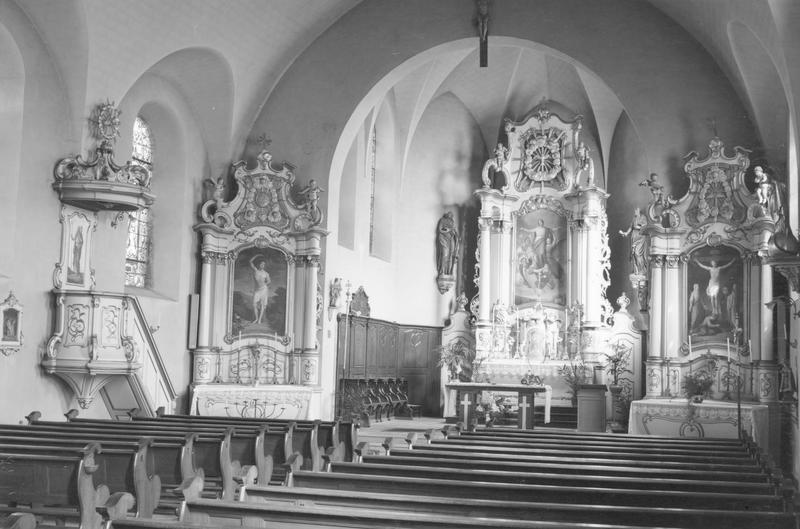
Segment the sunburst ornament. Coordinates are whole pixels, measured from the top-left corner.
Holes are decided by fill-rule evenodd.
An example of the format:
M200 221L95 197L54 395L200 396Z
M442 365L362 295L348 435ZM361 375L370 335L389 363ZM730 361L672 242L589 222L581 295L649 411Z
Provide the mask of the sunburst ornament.
M105 103L98 106L95 111L91 122L94 127L94 134L97 139L113 142L120 134L120 119L121 111L115 105L115 103L107 100Z

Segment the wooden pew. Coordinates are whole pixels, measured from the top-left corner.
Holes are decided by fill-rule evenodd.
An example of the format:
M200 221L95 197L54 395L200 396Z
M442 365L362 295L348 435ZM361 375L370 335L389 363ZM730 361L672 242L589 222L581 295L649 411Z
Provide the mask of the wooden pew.
M654 461L660 464L669 462L726 465L741 465L756 464L753 460L745 456L737 457L706 455L697 455L690 453L672 453L656 452L642 453L603 449L563 449L559 447L544 447L527 443L507 443L486 441L458 440L431 440L429 445L410 445L415 450L456 450L502 454L533 455L563 457L584 457L625 460Z
M458 529L474 527L490 527L541 529L565 528L584 529L590 527L601 529L632 529L642 527L641 525L612 524L602 525L575 523L558 523L529 520L516 520L506 516L499 518L480 518L462 514L442 514L431 512L415 512L393 509L376 509L360 507L341 507L330 505L321 506L231 502L208 500L186 501L179 516L182 522L195 522L211 527L239 523L243 526L261 527L304 528L346 527L362 529L385 528L424 528ZM123 526L113 525L117 529Z
M199 433L183 429L138 428L126 422L104 421L97 425L39 421L30 426L33 431L38 430L49 435L53 434L109 441L128 441L146 437L152 438L155 442L181 443L181 454L177 462L182 477L176 484L172 480L164 493L175 487L183 487L183 491L191 494L204 491L221 496L234 497L237 478L242 479L233 473L237 467L231 459L230 453L233 430L206 431ZM255 478L255 472L248 468L244 470L245 479L248 483ZM13 424L0 427L0 433L14 430ZM166 462L171 468L175 468L176 460L172 457ZM201 478L200 484L190 482L197 477Z
M635 480L628 477L597 474L573 474L534 472L526 472L524 467L506 466L507 470L493 470L454 468L450 466L409 466L398 460L394 460L400 464L357 463L331 462L330 472L337 474L351 474L381 476L388 480L398 477L441 479L452 481L464 481L510 483L586 488L596 487L620 490L625 489L644 491L681 491L693 493L702 492L716 492L757 496L773 496L776 492L775 484L765 482L716 481L696 479L681 479L673 477L650 477L646 479Z
M574 487L494 482L485 482L397 476L387 480L386 476L337 473L316 473L304 471L291 472L287 482L288 486L341 490L355 493L368 492L379 492L397 494L409 494L436 497L448 497L456 495L460 498L502 498L508 501L535 501L545 503L573 503L579 498L582 503L636 507L681 508L715 510L745 510L753 512L784 512L784 500L776 495L762 495L704 492L621 489L593 487Z
M389 456L381 455L362 455L359 461L364 463L443 467L458 469L491 470L567 474L591 476L612 476L631 479L668 478L692 479L718 481L733 481L747 483L767 483L772 481L770 475L764 472L698 470L692 467L679 469L650 466L630 466L612 461L606 462L582 463L582 461L554 462L528 461L510 456L506 458L489 458L480 453L469 453L444 455L437 452L412 450L393 450Z
M352 461L352 450L358 443L358 422L347 421L291 420L244 418L240 417L201 416L191 415L169 415L161 414L158 418L140 417L133 415L132 420L137 423L141 422L158 424L162 422L189 425L223 424L236 427L238 431L240 428L255 427L266 424L272 427L288 427L289 424L294 423L299 427L310 427L318 423L318 442L321 454L328 454L334 460Z
M607 524L639 524L645 520L652 526L697 529L720 526L729 529L795 529L795 516L790 513L754 512L744 511L712 511L700 509L632 507L584 504L578 500L574 503L556 504L531 501L508 501L484 498L476 499L457 497L433 497L362 491L330 490L309 488L248 486L241 489L240 500L247 502L263 502L313 506L334 506L348 508L364 508L461 516L559 522Z
M23 513L16 512L0 518L0 529L36 529L36 518L30 513Z
M136 515L145 518L152 516L161 499L161 478L149 472L147 462L151 459L154 448L152 439L144 438L137 441L107 441L102 442L103 452L94 455L94 459L97 469L94 473L94 479L111 490L132 492L136 501ZM44 446L75 451L96 442L95 440L77 439L62 436L24 435L7 435L0 432L0 447L23 446Z
M529 448L535 448L539 450L557 450L566 451L570 450L578 452L599 451L608 453L638 455L662 458L682 458L687 457L738 460L748 460L753 457L743 447L718 449L713 447L707 449L690 447L669 447L642 445L634 445L628 446L618 443L610 443L599 441L547 441L500 437L487 437L471 438L464 435L442 439L430 439L429 444L448 445L452 444L484 446L488 447Z
M24 445L0 444L0 502L3 512L35 515L62 524L67 521L80 524L81 529L100 529L103 517L97 512L101 507L110 519L124 517L134 504L134 497L126 492L111 493L106 485L100 484L95 488L94 475L102 466L100 462L103 450L99 443L92 443L81 449L51 445Z
M127 436L149 436L162 439L167 436L184 436L193 447L196 466L205 469L206 490L221 489L220 495L228 500L234 498L236 483L250 482L257 478L254 467L263 475L266 482L272 474L286 459L286 453L290 454L300 446L305 446L307 453L306 458L313 463L315 457L321 467L322 456L315 454L310 439L312 432L306 429L291 429L274 431L263 425L240 432L224 425L207 425L197 426L174 424L155 425L142 423L81 419L65 423L34 420L32 424L38 427L59 428L68 425L72 431L103 433ZM291 449L287 452L274 450L277 443L282 447L288 444Z

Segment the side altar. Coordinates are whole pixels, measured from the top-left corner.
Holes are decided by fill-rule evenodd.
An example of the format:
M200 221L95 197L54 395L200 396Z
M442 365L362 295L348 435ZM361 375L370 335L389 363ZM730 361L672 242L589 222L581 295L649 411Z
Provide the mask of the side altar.
M652 197L646 208L636 209L631 227L631 259L635 269L630 281L638 293L640 304L649 317L648 354L645 364L646 401L631 405L631 424L643 432L659 422L664 426L672 419L681 435L702 435L703 427L676 416L669 398L704 393L705 401L700 410L710 430L720 433L720 416L730 423L735 436L739 428L768 425L769 432L762 433L763 448L773 454L778 453L781 393L797 386L789 362L785 309L775 310L772 268L769 257L773 236L784 229L783 187L768 177L763 167L750 167L749 151L737 146L731 155L725 153L724 143L716 136L709 141L707 154L688 153L684 169L689 188L682 197L668 196L654 174L642 183L650 189ZM688 409L684 398L683 410Z
M199 299L197 345L193 353L192 413L302 419L320 415L319 354L318 332L321 325L321 293L319 280L321 240L328 233L319 226L323 217L318 205L321 190L312 179L304 188L296 188L292 165L286 162L274 165L271 154L264 149L257 157L257 166L250 170L243 161L233 165L237 194L228 201L223 177L214 183L213 198L201 205L202 222L194 227L202 237L201 248L202 263Z

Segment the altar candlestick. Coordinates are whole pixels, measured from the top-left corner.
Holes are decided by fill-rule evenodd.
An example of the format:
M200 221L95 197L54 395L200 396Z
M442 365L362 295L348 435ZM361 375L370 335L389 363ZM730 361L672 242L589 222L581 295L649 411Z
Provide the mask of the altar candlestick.
M239 331L238 340L241 341L242 334L241 331Z
M752 343L751 339L748 339L748 350L750 354L751 359L753 358L752 355Z
M729 363L730 361L730 339L728 338L726 338L727 354L727 359Z
M692 349L692 343L691 334L689 334L688 337L688 344L689 352L691 355Z

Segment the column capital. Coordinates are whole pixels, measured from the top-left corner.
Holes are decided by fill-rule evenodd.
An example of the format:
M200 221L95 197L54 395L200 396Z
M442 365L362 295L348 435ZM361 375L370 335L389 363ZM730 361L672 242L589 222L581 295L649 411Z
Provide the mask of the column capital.
M665 256L658 254L650 255L650 263L652 268L662 268L665 263Z

